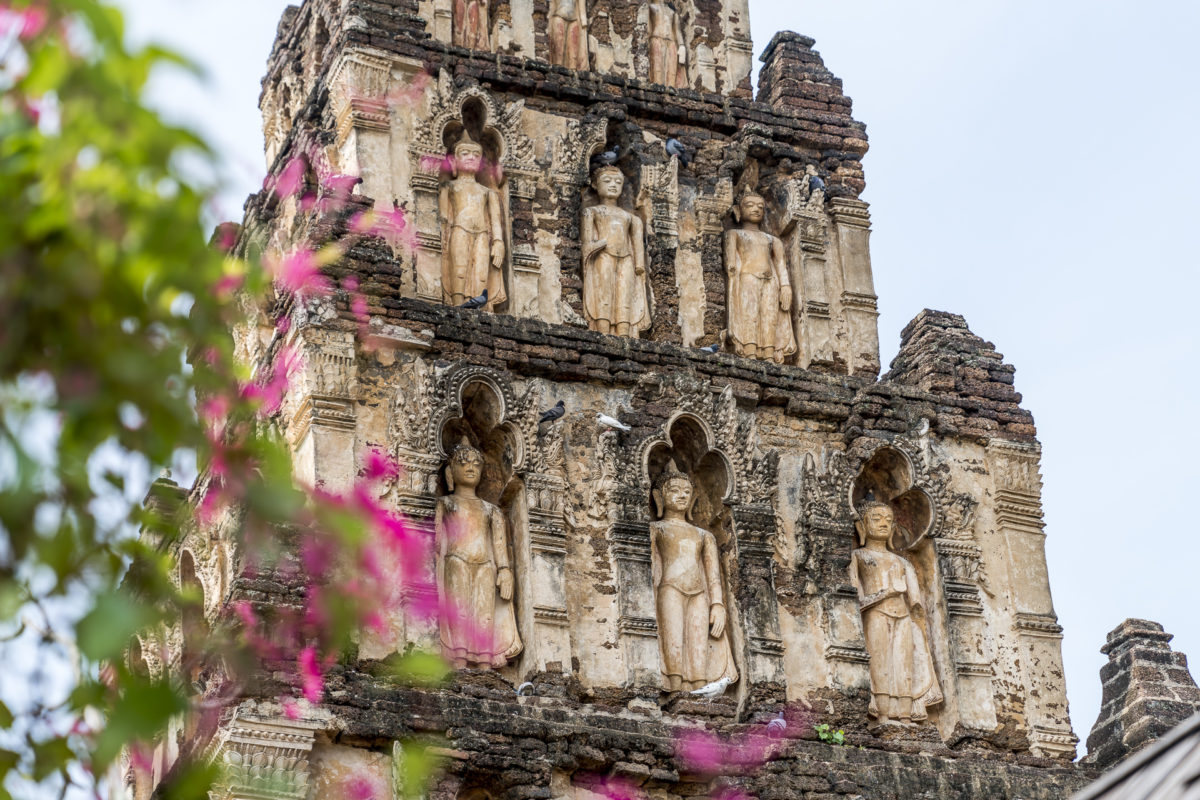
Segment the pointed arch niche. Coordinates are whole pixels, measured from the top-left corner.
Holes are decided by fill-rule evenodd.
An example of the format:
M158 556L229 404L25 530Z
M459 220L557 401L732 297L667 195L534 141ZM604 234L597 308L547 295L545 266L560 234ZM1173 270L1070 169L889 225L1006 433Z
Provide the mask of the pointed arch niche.
M442 71L434 87L429 116L417 126L410 149L412 194L418 242L416 257L415 295L434 303L442 303L443 218L438 199L443 185L451 178L449 156L465 134L483 147L484 163L477 180L500 194L505 243L504 278L507 300L497 311L510 313L527 305L537 295L539 266L532 241L514 237L515 221L531 219L537 173L531 141L521 128L524 102L503 103L477 84L456 86L448 72Z
M483 453L484 467L477 495L501 509L508 529L509 559L514 571L514 608L523 650L509 666L500 670L509 680L520 682L556 663L564 670L570 666L570 652L565 583L566 531L562 516L561 489L549 491L551 481L535 464L537 406L526 397L517 398L506 376L488 368L464 365L452 368L439 378L428 434L428 451L435 455L439 466L431 487L435 497L450 493L444 470L453 449L464 439Z
M893 446L880 446L865 460L849 488L849 501L856 514L865 502L875 500L888 504L893 510L897 528L893 550L914 565L927 615L927 636L937 675L944 695L943 703L927 708L930 723L936 725L944 739L969 728L987 734L996 727L990 667L979 665L979 654L987 639L987 625L977 590L948 580L944 568L947 549L957 545L943 538L945 525L938 509L943 500L943 488L900 440ZM971 709L972 718L964 717L964 709Z

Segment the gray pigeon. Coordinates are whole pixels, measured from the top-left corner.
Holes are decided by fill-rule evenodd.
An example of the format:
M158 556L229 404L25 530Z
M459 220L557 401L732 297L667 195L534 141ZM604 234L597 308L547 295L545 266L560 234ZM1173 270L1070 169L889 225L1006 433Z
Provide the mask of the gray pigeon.
M595 166L614 166L618 161L621 148L615 145L611 150L603 152L592 159Z
M698 348L700 351L712 354L719 352L720 348L720 343L712 343L714 344L704 347Z
M557 420L565 415L565 405L564 401L560 399L555 406L543 412L539 419L539 425Z
M677 157L682 165L686 167L690 164L690 158L684 145L676 138L672 137L667 140L665 145L665 149L668 155Z
M488 291L486 287L482 294L469 299L460 305L460 308L469 309L477 309L486 305L488 298Z
M809 185L810 191L817 191L825 189L825 183L818 175L812 175L809 179Z

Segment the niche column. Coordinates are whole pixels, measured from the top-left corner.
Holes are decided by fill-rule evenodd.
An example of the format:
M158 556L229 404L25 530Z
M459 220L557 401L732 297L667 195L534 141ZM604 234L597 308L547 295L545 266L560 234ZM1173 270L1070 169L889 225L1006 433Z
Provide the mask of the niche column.
M837 249L843 288L840 300L845 323L845 356L850 374L874 377L879 373L879 355L877 298L874 291L869 247L870 219L867 202L846 197L836 197L829 202L829 213L835 228Z
M357 368L353 333L306 325L288 341L300 354L300 364L289 376L290 389L285 400L288 421L287 437L295 454L295 478L302 483L336 493L349 489L355 479Z
M1069 721L1061 652L1062 629L1053 608L1045 557L1045 537L1040 494L1042 485L1039 472L1040 450L1039 445L993 440L988 447L988 459L995 483L996 526L1005 548L1012 601L1012 624L1018 640L1029 702L1026 710L1032 751L1045 757L1074 758L1077 740Z

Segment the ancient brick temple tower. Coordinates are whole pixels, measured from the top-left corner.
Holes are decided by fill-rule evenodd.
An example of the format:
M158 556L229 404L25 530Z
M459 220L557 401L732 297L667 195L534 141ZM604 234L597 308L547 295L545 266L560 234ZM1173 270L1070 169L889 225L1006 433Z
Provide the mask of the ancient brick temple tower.
M323 705L288 720L273 697L248 698L228 713L211 751L233 764L274 764L273 797L332 797L338 776L357 769L391 781L387 740L416 733L446 759L431 797L590 798L593 776L620 776L659 799L706 795L719 785L676 757L678 733L701 726L731 735L782 718L777 760L735 780L748 795L766 798L1062 798L1087 780L1070 763L1076 754L1044 555L1037 434L1002 356L955 315L925 310L903 330L900 352L882 378L864 185L865 128L808 37L782 32L765 49L757 96L752 93L748 0L307 0L282 18L261 93L267 160L274 173L300 155L330 172L361 177L350 210L404 208L409 246L368 236L328 271L356 277L370 319L357 319L347 294L281 307L292 324L240 332L243 357L257 363L284 340L306 354L281 413L300 481L334 490L350 484L368 447L385 447L404 467L386 500L440 537L452 518L471 542L427 565L440 593L489 618L498 645L490 651L453 627L391 618L387 634L362 633L357 662L333 671ZM340 234L350 214L263 193L249 199L240 247L271 254ZM446 689L395 688L374 677L369 664L412 646L443 647L462 667ZM245 591L234 546L197 531L186 543L213 613ZM260 774L232 770L228 797L261 797ZM845 731L854 749L818 740L813 723ZM560 400L564 414L539 421Z

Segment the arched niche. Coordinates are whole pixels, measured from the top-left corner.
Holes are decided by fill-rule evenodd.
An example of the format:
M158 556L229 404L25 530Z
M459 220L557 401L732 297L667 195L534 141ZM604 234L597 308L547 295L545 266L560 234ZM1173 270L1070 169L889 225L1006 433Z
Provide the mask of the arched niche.
M145 655L144 646L140 637L134 636L131 641L127 656L127 664L130 672L136 676L147 680L152 677L150 667Z
M505 392L492 380L482 376L478 376L464 380L455 392L456 402L452 404L438 430L436 444L438 453L443 459L448 458L456 446L465 439L484 454L485 465L483 477L477 491L480 497L499 506L503 498L512 492L511 482L520 479L517 472L524 467L524 439L518 426L506 419L508 403Z
M872 499L889 504L893 509L898 528L895 545L897 550L910 550L926 538L933 529L936 520L935 507L929 494L915 483L913 466L907 455L895 448L882 447L869 458L853 483L850 500L852 508L857 509L865 502Z
M466 134L482 147L486 166L477 177L480 182L492 188L500 189L505 181L503 166L507 148L503 135L493 124L489 124L489 112L481 97L471 95L465 97L459 109L459 117L446 120L441 131L441 141L445 152L452 153L455 146Z
M521 471L524 466L524 446L519 427L505 418L509 403L505 392L489 377L477 376L463 381L454 392L457 401L440 426L437 435L437 448L443 459L443 467L438 476L439 495L451 494L446 470L450 454L464 440L483 454L483 468L480 482L476 489L477 496L501 509L507 526L507 563L512 565L515 583L513 600L518 632L523 642L528 642L528 633L532 624L529 579L529 506L525 479ZM530 649L525 647L515 661L510 662L508 669L515 669L514 676L522 671Z
M693 503L686 516L687 521L711 534L716 544L721 586L718 594L706 579L710 602L720 601L725 610L725 633L716 639L707 638L708 660L702 680L706 682L726 678L735 682L747 666L732 643L744 641L744 622L731 581L737 573L736 549L733 545L734 524L729 503L734 495L734 474L729 461L715 446L712 429L704 419L689 412L679 412L668 422L663 435L649 445L644 455L649 492L647 498L650 523L650 561L654 569L678 571L680 560L668 569L655 542L656 520L662 519L661 494L657 494L663 478L673 472L672 465L690 479L693 489ZM670 631L674 627L676 647L684 647L695 620L694 611L679 609L664 611L660 603L664 589L654 579L651 573L648 582L658 629L663 686L668 692L685 688L698 688L685 682L697 680L696 673L687 678L689 667L676 660L675 671L668 674ZM700 552L682 548L675 553L687 569L705 576L707 560Z
M933 535L937 522L936 506L929 490L917 484L918 472L910 456L899 447L883 446L876 450L863 464L851 485L849 498L856 517L868 501L884 502L892 508L897 529L888 548L908 562L915 571L925 610L923 629L936 676L943 694L954 691L953 684L954 669L948 646L948 627L945 612L944 590L941 583ZM940 726L949 706L944 699L926 708L930 725ZM856 536L854 547L861 546Z
M691 522L712 532L720 544L725 545L733 532L727 503L732 496L734 487L733 471L727 458L714 447L714 438L708 424L699 417L684 413L676 416L667 427L667 437L651 444L646 455L646 473L649 478L649 486L654 486L672 458L680 470L690 476L696 491L696 499L691 514Z

